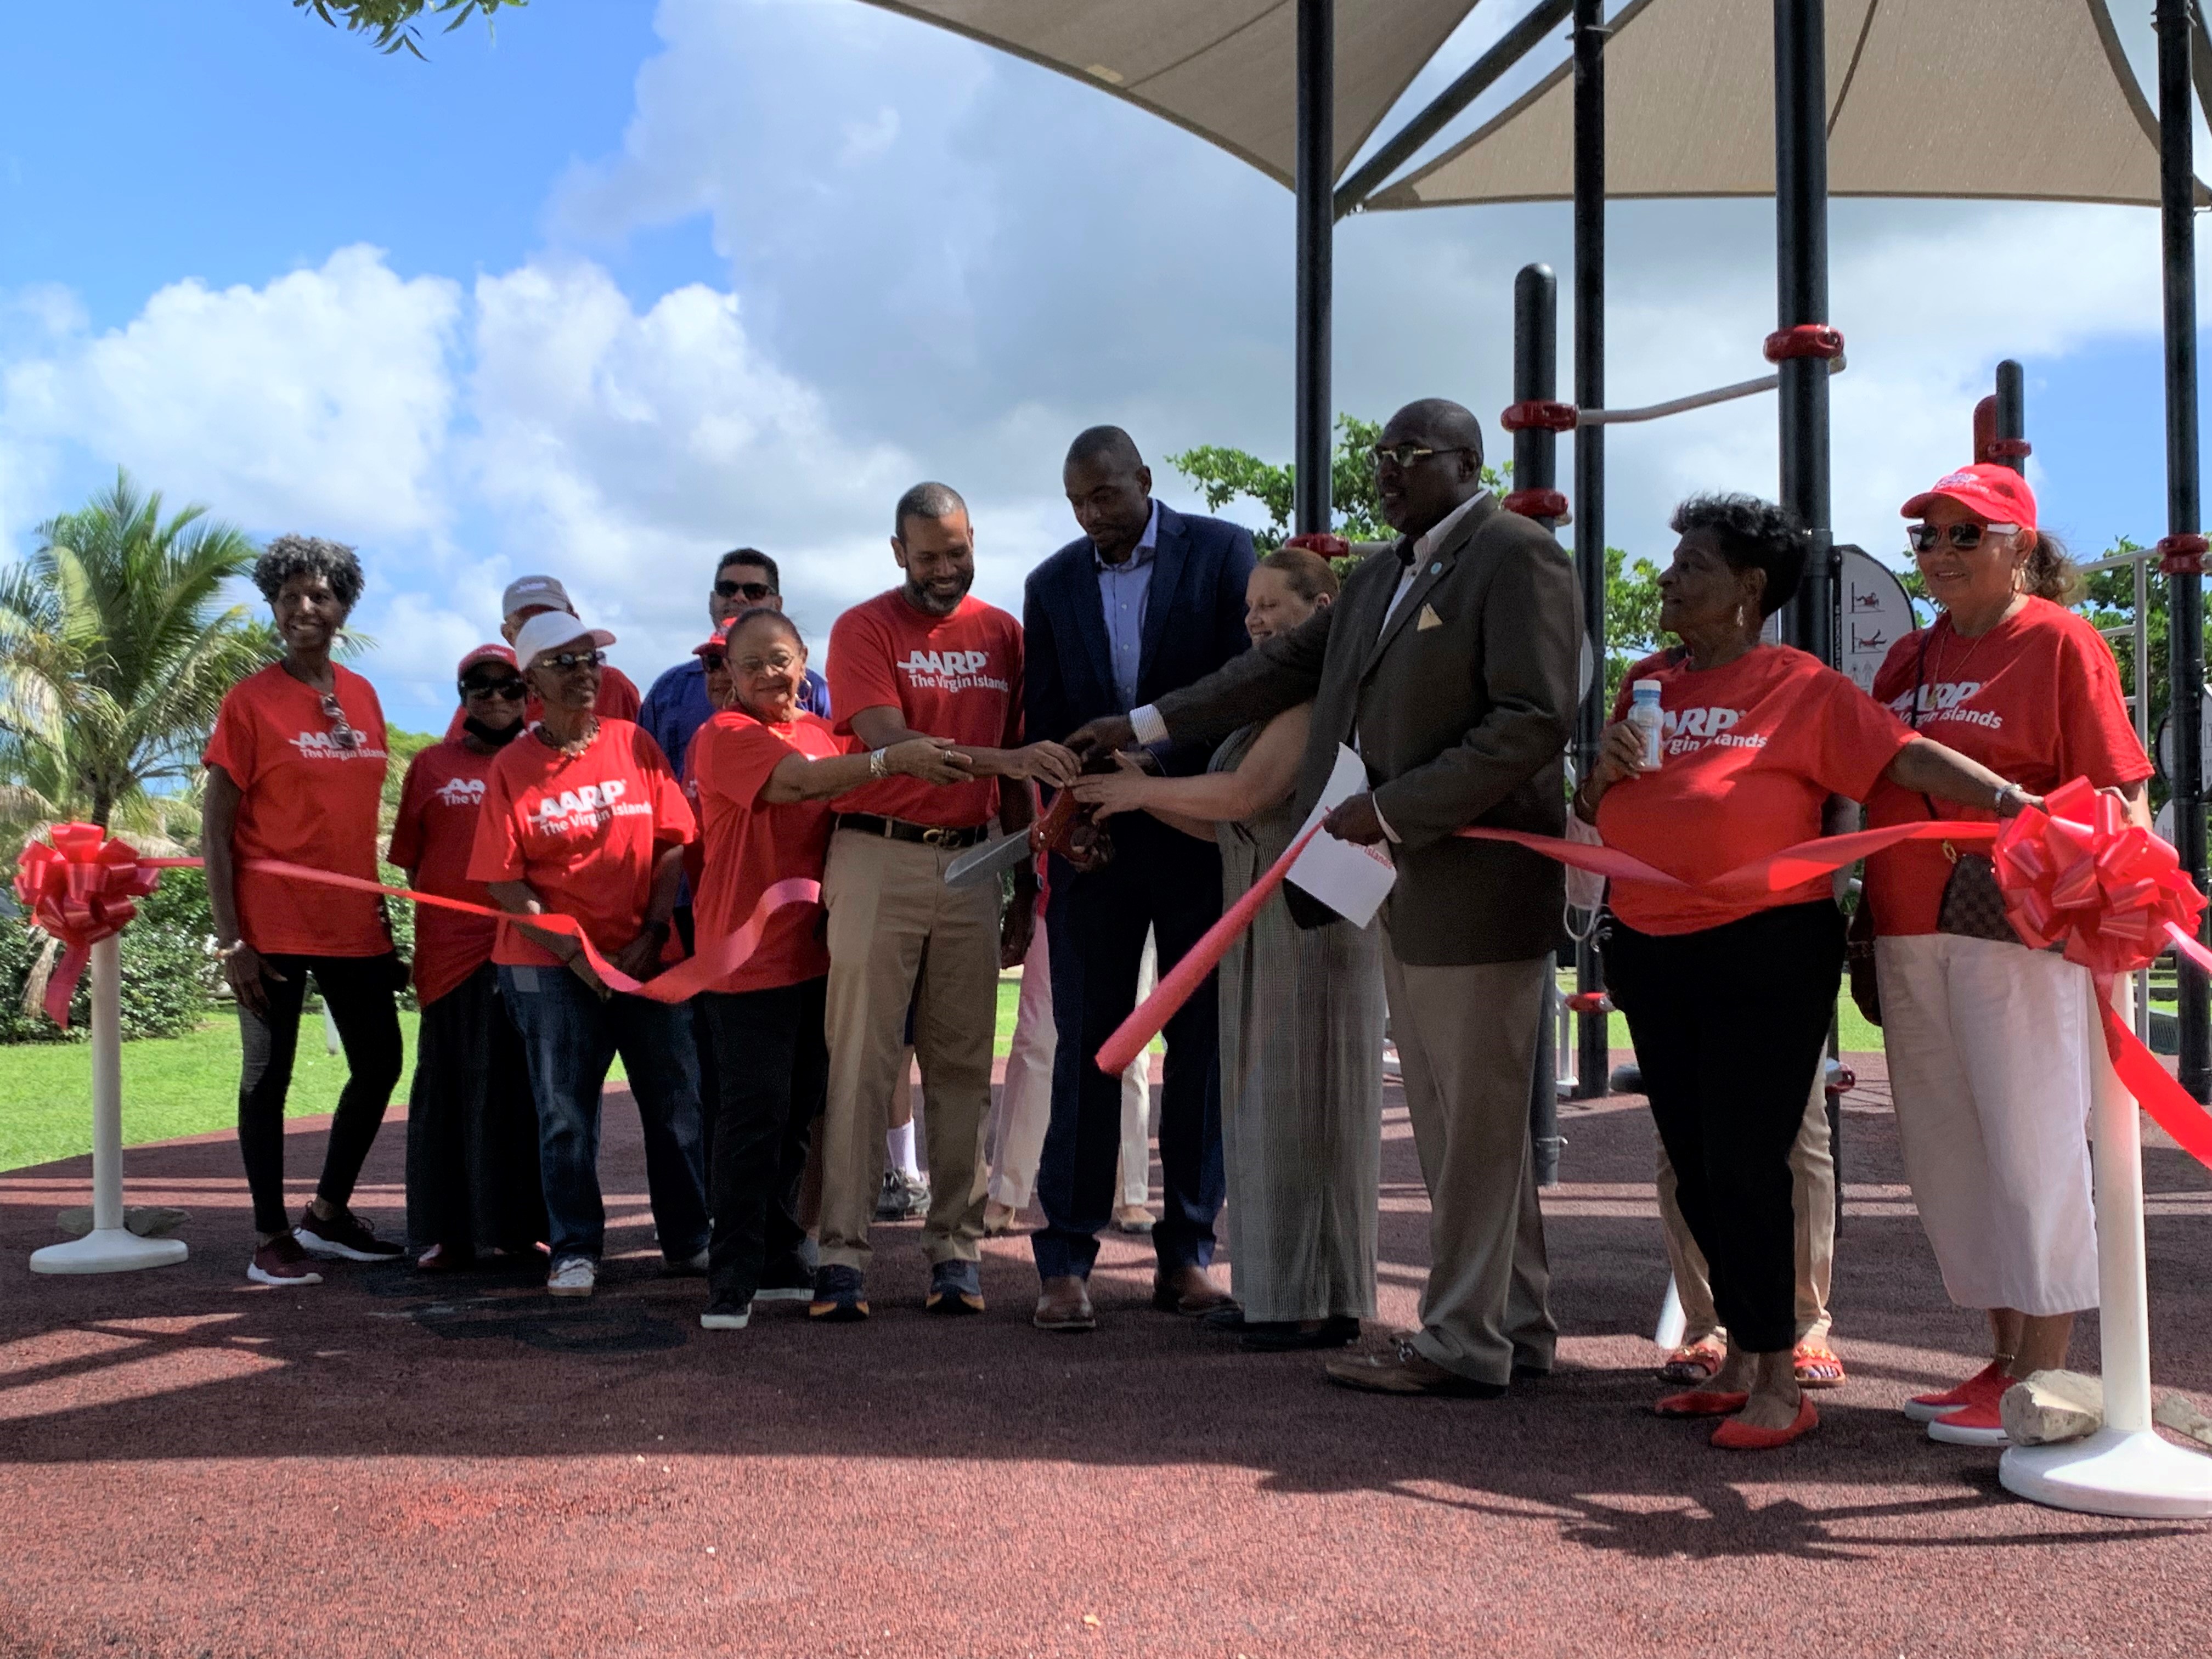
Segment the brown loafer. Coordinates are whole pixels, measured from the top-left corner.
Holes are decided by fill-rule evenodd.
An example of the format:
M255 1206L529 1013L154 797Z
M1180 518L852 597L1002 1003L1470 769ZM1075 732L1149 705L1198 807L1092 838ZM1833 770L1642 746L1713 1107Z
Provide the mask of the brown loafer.
M1194 1264L1186 1264L1161 1273L1155 1279L1152 1302L1155 1309L1187 1316L1200 1316L1234 1304L1234 1298L1214 1284L1202 1268Z
M1072 1275L1045 1279L1033 1316L1032 1324L1042 1331L1068 1334L1087 1333L1096 1329L1096 1317L1085 1279Z
M1504 1396L1508 1392L1505 1385L1484 1382L1449 1371L1419 1354L1408 1341L1400 1341L1391 1353L1342 1356L1326 1362L1325 1370L1332 1382L1354 1389L1403 1396L1421 1395L1490 1400Z

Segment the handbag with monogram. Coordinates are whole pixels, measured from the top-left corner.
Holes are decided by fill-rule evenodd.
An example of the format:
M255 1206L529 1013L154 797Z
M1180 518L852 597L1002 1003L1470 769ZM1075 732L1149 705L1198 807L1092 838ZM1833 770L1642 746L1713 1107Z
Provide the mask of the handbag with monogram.
M1962 852L1946 841L1942 848L1953 866L1940 899L1937 929L1938 933L2027 946L2008 920L2004 902L1990 857L1980 852ZM1917 732L1921 714L1922 691L1929 640L1934 628L1923 635L1908 721ZM1931 799L1923 795L1930 819L1940 817Z

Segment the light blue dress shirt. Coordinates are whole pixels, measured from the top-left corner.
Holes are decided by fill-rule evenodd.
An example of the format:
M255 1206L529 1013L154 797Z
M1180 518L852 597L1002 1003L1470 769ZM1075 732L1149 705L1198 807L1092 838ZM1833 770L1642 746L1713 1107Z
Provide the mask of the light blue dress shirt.
M1135 702L1141 661L1143 630L1155 554L1159 508L1153 501L1145 531L1129 557L1119 565L1107 563L1093 549L1109 645L1112 676L1119 706L1125 712Z

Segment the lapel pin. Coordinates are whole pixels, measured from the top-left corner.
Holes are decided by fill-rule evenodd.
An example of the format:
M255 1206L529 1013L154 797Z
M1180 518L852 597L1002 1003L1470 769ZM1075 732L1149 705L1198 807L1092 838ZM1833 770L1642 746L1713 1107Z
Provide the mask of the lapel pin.
M1430 574L1440 574L1442 566L1440 562L1433 562L1430 568Z

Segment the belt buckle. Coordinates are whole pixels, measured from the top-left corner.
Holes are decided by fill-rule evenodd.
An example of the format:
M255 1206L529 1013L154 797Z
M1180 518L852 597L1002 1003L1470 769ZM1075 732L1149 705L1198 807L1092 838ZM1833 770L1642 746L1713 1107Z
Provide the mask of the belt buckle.
M952 832L937 825L925 829L921 838L925 844L940 848L948 844Z

